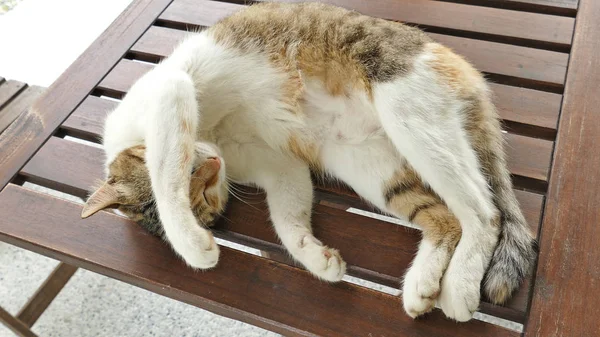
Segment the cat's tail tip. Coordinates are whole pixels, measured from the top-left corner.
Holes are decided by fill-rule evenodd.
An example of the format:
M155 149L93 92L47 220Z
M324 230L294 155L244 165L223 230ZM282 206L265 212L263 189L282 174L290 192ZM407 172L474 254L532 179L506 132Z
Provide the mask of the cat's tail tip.
M504 224L498 243L488 269L484 278L483 287L484 294L491 303L496 304L504 304L522 284L533 268L536 260L538 249L538 243L526 227L514 224Z

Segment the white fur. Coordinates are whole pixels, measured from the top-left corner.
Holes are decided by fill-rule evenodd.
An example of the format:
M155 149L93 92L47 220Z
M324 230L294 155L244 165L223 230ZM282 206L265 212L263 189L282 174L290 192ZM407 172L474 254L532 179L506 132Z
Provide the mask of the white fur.
M104 141L108 165L124 148L146 143L149 169L161 219L170 243L189 265L199 268L212 267L217 262L218 248L210 232L198 226L190 210L188 192L191 166L181 166L181 158L191 153L194 141L212 142L218 146L227 166L227 175L235 181L257 185L265 189L274 228L290 254L316 276L329 281L339 281L345 272L345 264L337 251L324 245L312 235L310 221L313 193L308 165L283 150L292 134L301 136L320 146L321 162L326 171L349 184L362 196L383 210L393 212L386 208L383 185L405 161L409 162L445 201L461 223L463 234L443 280L439 304L448 316L460 321L469 319L479 304L479 285L496 242L497 234L490 224L494 208L475 156L461 127L458 111L462 108L460 101L436 84L434 75L425 65L426 54L415 64L413 73L394 81L373 86L374 105L364 92L356 92L344 97L331 97L317 80L306 78L303 111L299 114L282 99L281 86L287 76L273 66L265 55L228 49L215 43L208 32L191 36L170 57L135 84L121 104L107 119ZM412 316L430 310L448 261L425 240L404 282L404 306ZM184 119L195 127L186 134L179 126Z
M422 177L445 202L458 219L464 232L444 277L439 303L446 315L459 321L469 320L478 307L480 299L480 284L489 263L498 238L498 232L491 222L494 216L494 208L489 190L482 174L474 151L467 141L467 136L461 128L460 111L463 107L446 89L437 84L435 73L426 66L425 61L431 56L424 53L415 64L412 73L393 82L378 85L374 91L376 105L384 128L396 147Z

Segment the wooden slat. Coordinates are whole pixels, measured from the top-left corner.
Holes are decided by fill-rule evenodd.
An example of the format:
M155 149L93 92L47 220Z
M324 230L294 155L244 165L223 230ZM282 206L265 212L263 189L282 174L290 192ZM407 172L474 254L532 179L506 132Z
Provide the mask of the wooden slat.
M77 267L62 263L59 264L48 277L42 285L30 299L26 305L21 309L17 316L19 320L29 327L32 327L33 325L63 288L77 270Z
M574 17L577 11L578 0L448 0L451 2L456 2L475 5L493 7L514 10L525 11L548 14Z
M45 88L36 86L32 86L28 87L23 91L15 98L8 103L5 107L0 110L0 134L31 105L45 90Z
M143 75L154 67L154 64L132 61L127 59L123 59L116 64L116 65L102 80L99 84L96 89L101 91L101 93L117 97L123 96L138 79Z
M543 205L544 201L544 197L539 194L526 191L514 190L516 196L526 220L535 235L537 235L541 219L541 212Z
M560 87L564 84L568 54L491 42L430 33L429 35L437 41L453 49L475 65L481 71L489 73L518 78L514 84L526 83L517 80L522 79Z
M158 15L170 4L172 0L135 0L127 8L111 25L59 78L48 90L44 96L40 99L25 113L21 114L9 128L0 135L0 188L4 187L24 165L27 161L52 134L56 129L83 100L141 35L155 20Z
M2 323L18 336L21 337L37 337L37 335L32 332L29 327L19 320L14 317L8 312L1 307L0 308L0 323Z
M146 233L136 225L120 217L104 212L85 220L80 219L81 206L40 194L10 184L0 195L0 204L5 205L0 211L0 239L16 245L138 286L163 295L230 317L254 324L290 336L370 336L518 336L518 333L479 321L460 325L445 319L438 310L422 320L412 320L402 312L400 300L396 297L344 282L332 285L319 281L305 271L259 257L222 247L220 261L215 269L201 273L191 270L173 254L170 248L161 240ZM54 216L49 218L41 209L53 209ZM53 231L46 231L49 225Z
M495 97L494 101L499 114L505 121L526 124L551 130L553 134L557 127L562 95L523 88L491 83L490 85Z
M523 80L531 81L530 85L550 85L558 88L563 85L569 54L524 47L459 37L430 33L429 35L436 40L452 48L475 64L478 69L484 72L519 78ZM201 1L194 5L181 6L178 0L164 12L160 19L167 17L171 23L176 19L183 25L209 26L215 23L218 19L243 8L245 6L220 2ZM132 50L163 56L167 56L186 31L170 32L153 28L147 33L153 36L142 40L134 46ZM405 1L395 1L393 6L399 13L404 10ZM345 3L359 3L371 8L374 2L351 1L339 0ZM393 9L381 9L388 13L393 13ZM418 0L419 3L425 4L434 2ZM379 11L369 12L381 17ZM151 38L156 39L156 43L152 43ZM164 36L171 33L173 37ZM448 4L454 6L457 4Z
M600 307L595 299L600 292L600 225L600 98L597 87L600 82L600 20L600 2L596 0L581 0L578 13L577 24L559 127L556 147L541 235L540 250L530 317L526 326L526 336L600 336Z
M569 11L556 11L559 13L575 13L577 9L578 4L578 0L483 0L490 2L506 2L516 4L528 5L530 6L520 8L528 9L549 10L557 8L560 9L571 10Z
M573 9L577 9L578 4L578 0L501 0L516 3L527 3L552 7L557 7ZM497 0L491 0L494 1L499 1ZM488 1L490 0L485 0Z
M88 96L75 110L63 124L61 127L68 131L71 135L86 139L99 139L99 138L103 131L103 124L107 114L109 112L116 107L117 102L93 96Z
M206 27L211 26L220 20L247 6L230 3L226 3L221 1L203 0L176 0L159 16L159 20L163 22L179 24L180 23L187 23L196 26Z
M506 134L508 159L508 165L512 174L518 175L544 181L548 180L548 175L550 163L550 159L553 147L553 142L540 139L526 137L509 133Z
M481 34L498 36L516 39L522 39L545 42L551 44L569 46L571 42L574 23L574 18L552 16L534 13L512 11L436 1L410 0L397 1L393 0L374 0L366 2L361 0L321 0L323 2L355 10L367 15L429 27ZM206 1L190 0L177 0L165 13L164 17L168 20L175 16L171 12L195 12L202 11ZM304 0L284 0L280 2L301 2Z
M513 174L542 181L546 181L551 157L553 142L511 134L507 134L509 161L509 166ZM154 67L150 64L137 62L123 59L103 80L98 87L102 92L118 96L129 90L129 89L138 78Z
M0 109L2 109L9 100L10 100L25 88L27 85L24 83L12 80L4 82L0 81Z
M347 262L353 266L352 272L356 275L394 287L399 285L404 272L414 256L420 237L419 231L349 213L343 210L316 204L314 209L313 224L315 235L331 246L339 249ZM100 149L53 137L42 148L24 168L21 174L29 181L80 196L85 196L87 191L96 180L103 178L102 153ZM229 240L252 245L257 249L272 250L280 243L270 225L267 208L262 196L257 196L249 200L250 206L234 198L230 200L224 219L218 224L217 229L221 230L220 236ZM489 306L483 310L520 322L527 305L527 287L524 287L505 308ZM537 206L538 222L541 203L540 196L527 195L523 208L536 212L533 208ZM364 240L364 232L369 232L369 240ZM537 222L532 222L532 226L537 232Z

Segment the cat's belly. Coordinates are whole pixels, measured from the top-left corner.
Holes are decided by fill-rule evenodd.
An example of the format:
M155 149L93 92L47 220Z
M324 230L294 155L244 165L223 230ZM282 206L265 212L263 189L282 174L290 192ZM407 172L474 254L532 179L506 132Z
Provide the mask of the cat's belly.
M374 106L366 92L360 90L354 91L347 95L333 96L326 92L317 81L306 81L303 111L307 119L306 126L308 130L322 146L341 144L360 144L369 139L386 137Z

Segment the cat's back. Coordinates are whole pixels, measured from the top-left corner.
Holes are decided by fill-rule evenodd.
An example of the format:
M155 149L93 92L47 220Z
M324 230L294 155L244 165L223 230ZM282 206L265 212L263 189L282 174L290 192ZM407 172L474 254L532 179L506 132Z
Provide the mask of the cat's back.
M246 51L257 51L266 53L273 62L302 71L304 75L321 77L325 71L328 77L337 71L346 74L346 80L353 75L362 77L364 81L377 82L390 80L409 71L415 58L431 40L420 30L398 23L362 15L356 12L325 4L313 2L291 4L287 3L264 3L251 6L221 21L210 29L214 38L220 43Z

